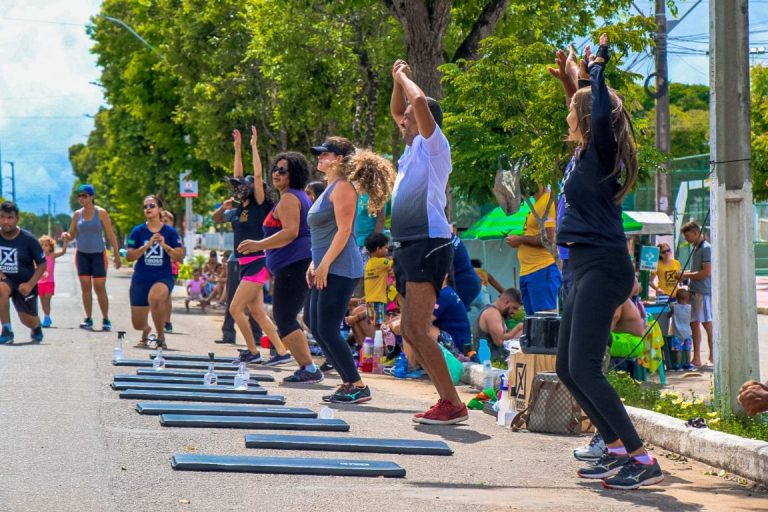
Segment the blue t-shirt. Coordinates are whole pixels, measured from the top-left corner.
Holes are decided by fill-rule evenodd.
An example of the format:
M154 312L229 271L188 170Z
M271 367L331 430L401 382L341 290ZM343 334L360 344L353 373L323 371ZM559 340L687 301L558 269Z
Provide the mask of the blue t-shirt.
M466 248L461 240L458 236L453 235L452 240L453 250L454 248L453 260L454 280L456 292L466 307L470 305L479 294L481 290L482 284L480 279L471 263L470 257Z
M450 334L456 347L461 350L464 345L471 342L471 329L466 307L454 290L448 286L441 289L433 314L435 317L433 324L441 330Z
M141 279L147 281L151 281L159 279L172 278L171 265L171 259L159 243L155 243L135 262L133 279ZM154 233L144 224L139 224L133 228L128 238L127 247L134 249L141 247L147 243ZM169 247L175 248L180 246L180 239L176 230L170 226L164 224L159 232Z
M371 216L368 211L368 206L369 198L367 194L360 194L358 197L354 229L356 243L358 247L364 247L366 238L372 233L373 233L376 227L376 216Z
M34 274L36 266L46 262L45 254L38 240L27 230L21 229L15 238L9 240L0 235L0 270L11 283L18 285L27 282Z
M436 126L432 135L427 139L420 135L416 136L411 145L406 147L398 162L398 171L392 194L391 223L391 233L393 241L398 242L436 238L443 238L447 239L451 237L451 228L445 215L446 197L446 187L452 168L450 144L440 128Z

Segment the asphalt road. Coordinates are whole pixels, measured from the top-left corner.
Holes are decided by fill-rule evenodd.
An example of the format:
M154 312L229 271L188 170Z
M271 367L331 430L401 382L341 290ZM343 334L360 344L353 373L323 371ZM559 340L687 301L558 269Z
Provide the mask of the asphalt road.
M498 428L489 416L473 411L468 424L460 427L421 427L412 423L409 416L428 407L436 398L428 383L399 381L377 376L369 378L375 399L367 405L336 407L336 416L351 424L350 436L431 439L445 440L456 452L450 457L308 453L313 457L392 460L408 470L405 479L174 472L168 458L179 453L299 456L303 453L249 450L244 447L244 430L162 428L155 416L141 416L134 411L134 401L120 399L109 387L113 374L132 370L110 365L115 333L85 332L76 327L83 317L72 259L66 255L57 266L57 292L53 308L54 325L41 346L21 343L28 336L13 314L18 342L14 346L0 346L0 511L278 511L419 511L556 510L579 511L671 510L680 511L719 510L768 510L768 495L723 478L705 475L707 467L695 462L673 463L660 448L654 451L668 475L663 486L635 492L605 491L596 483L575 478L578 463L569 455L572 448L584 443L585 439L507 432ZM183 302L176 300L174 323L177 332L167 338L170 349L183 353L228 355L236 349L212 344L219 331L221 312L184 314ZM269 392L286 395L288 406L321 408L320 397L339 383L335 373L321 385L309 387L288 387L266 382ZM111 272L108 284L115 330L129 328L128 289L130 271ZM129 347L127 356L147 358L147 352ZM267 370L280 379L291 370Z

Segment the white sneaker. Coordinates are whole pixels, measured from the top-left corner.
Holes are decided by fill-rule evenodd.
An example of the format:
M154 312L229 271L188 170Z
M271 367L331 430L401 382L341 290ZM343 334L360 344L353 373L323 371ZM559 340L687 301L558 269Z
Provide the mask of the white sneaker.
M607 448L602 436L597 432L590 441L588 445L580 448L574 449L573 454L577 460L586 461L596 461L606 452Z

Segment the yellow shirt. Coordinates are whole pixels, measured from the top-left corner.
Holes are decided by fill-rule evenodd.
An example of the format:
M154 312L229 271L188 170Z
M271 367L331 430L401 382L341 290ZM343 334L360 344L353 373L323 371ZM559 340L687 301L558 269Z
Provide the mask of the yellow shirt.
M392 268L393 262L391 259L378 257L371 257L366 264L364 278L364 290L366 302L374 302L387 303L387 281L388 275Z
M669 263L666 263L661 260L659 260L657 271L656 273L658 278L658 287L665 295L671 295L674 288L677 282L677 273L681 270L681 266L678 260L674 259Z
M545 268L553 264L555 260L551 253L545 247L535 247L523 244L518 247L518 258L521 268L520 275L524 276ZM534 202L534 209L539 216L544 218L544 224L545 228L556 228L555 213L555 203L552 204L547 215L545 215L545 211L550 198L550 193L547 192ZM540 231L539 226L533 213L528 213L524 227L523 236L540 236Z

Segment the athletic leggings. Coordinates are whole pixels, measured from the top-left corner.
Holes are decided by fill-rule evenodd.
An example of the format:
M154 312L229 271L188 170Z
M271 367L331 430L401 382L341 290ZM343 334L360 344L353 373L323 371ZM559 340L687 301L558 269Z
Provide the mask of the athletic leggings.
M310 292L309 323L313 336L320 345L326 357L338 372L344 383L353 383L361 380L351 351L347 343L340 334L340 327L348 307L349 301L359 280L340 276L328 273L327 286L322 290L313 287Z
M634 282L634 270L626 247L599 247L576 245L570 247L569 262L573 272L573 283L563 311L559 337L556 370L559 377L594 424L607 443L612 443L620 439L629 453L643 447L642 443L617 393L607 380L601 368L606 347L610 339L610 328L615 311L630 296Z
M280 337L285 337L302 328L297 318L303 306L308 290L306 279L306 272L312 259L307 258L287 265L275 271L272 292L273 315Z

